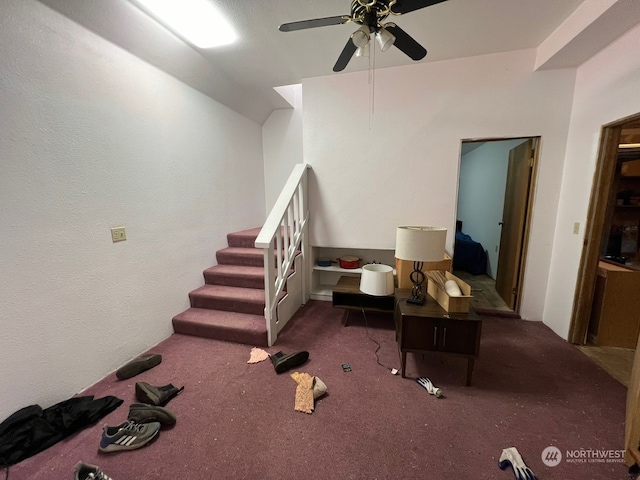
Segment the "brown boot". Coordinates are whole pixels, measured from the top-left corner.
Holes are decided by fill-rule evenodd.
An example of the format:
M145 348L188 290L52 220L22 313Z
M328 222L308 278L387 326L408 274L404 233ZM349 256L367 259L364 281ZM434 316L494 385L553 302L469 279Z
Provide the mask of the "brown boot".
M176 424L176 418L174 414L168 410L162 407L140 403L134 403L130 405L128 419L136 423L142 423L159 422L163 424L163 425L172 426Z
M137 382L135 386L136 397L139 402L157 406L164 406L170 400L181 392L184 388L184 386L179 389L171 384L159 387L153 386L145 382Z
M270 359L277 373L282 373L290 369L301 365L307 361L309 357L309 353L306 351L302 351L290 354L285 354L282 352L277 352L276 354L270 355Z
M116 372L116 377L121 380L128 379L156 366L161 363L163 357L159 354L146 354L132 360L120 368Z

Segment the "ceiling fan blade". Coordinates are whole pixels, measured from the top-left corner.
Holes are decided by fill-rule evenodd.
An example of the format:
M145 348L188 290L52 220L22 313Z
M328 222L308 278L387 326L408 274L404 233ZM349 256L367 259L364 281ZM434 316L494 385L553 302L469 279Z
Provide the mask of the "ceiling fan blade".
M398 14L403 14L423 8L447 1L448 0L398 0L391 8L391 12Z
M336 63L333 68L333 72L338 72L344 70L357 49L351 38L349 38Z
M287 32L299 30L319 27L342 24L346 23L350 18L347 16L333 16L302 21L286 23L279 26L279 30L283 32Z
M386 29L396 37L394 45L413 60L422 60L427 54L427 50L403 30L399 26L385 26Z

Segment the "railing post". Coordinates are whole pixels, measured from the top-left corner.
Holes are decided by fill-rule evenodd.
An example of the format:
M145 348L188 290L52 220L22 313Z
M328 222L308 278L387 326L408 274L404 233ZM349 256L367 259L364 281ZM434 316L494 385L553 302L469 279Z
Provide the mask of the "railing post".
M272 346L276 339L277 334L276 325L277 321L276 314L276 305L273 305L274 299L276 275L275 254L272 241L271 246L264 249L264 266L265 270L264 274L265 282L265 319L268 326L267 330L268 338L268 346Z
M309 297L309 284L308 265L306 259L306 253L309 247L308 239L305 233L308 217L307 206L307 170L310 165L302 164L297 164L294 168L255 242L256 248L262 248L264 252L265 280L265 316L269 346L273 345L277 338L278 331L284 326L290 317L290 310L281 323L278 317L278 302L285 285L289 271L293 265L296 250L300 248L302 255L302 272L298 272L302 279L301 284L302 304L306 303Z
M311 261L309 241L309 236L305 234L306 235L302 235L301 248L301 252L304 265L304 275L302 285L302 301L304 305L308 302L310 297L311 284ZM298 194L299 208L301 222L305 222L304 228L307 228L306 222L308 215L307 204L308 206L308 175L305 174L297 189Z

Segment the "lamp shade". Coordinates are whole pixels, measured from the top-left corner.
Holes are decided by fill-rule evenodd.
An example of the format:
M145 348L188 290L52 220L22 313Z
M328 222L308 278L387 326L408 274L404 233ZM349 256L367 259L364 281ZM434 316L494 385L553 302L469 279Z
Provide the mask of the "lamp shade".
M394 293L394 280L392 267L380 264L367 264L362 267L362 271L360 283L360 290L366 294L376 296L386 296Z
M443 260L445 253L445 246L447 229L442 227L416 226L401 226L397 228L395 256L397 259L422 262L430 262Z

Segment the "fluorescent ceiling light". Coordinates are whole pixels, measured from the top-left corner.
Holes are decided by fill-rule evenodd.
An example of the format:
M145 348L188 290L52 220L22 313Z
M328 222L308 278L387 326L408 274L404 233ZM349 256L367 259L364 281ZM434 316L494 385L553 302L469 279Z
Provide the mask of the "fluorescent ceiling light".
M626 144L619 144L619 148L623 149L628 148L640 148L640 143L628 143Z
M179 36L197 47L204 49L231 43L236 39L236 35L230 24L218 11L209 0L132 0L148 13Z

